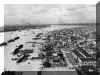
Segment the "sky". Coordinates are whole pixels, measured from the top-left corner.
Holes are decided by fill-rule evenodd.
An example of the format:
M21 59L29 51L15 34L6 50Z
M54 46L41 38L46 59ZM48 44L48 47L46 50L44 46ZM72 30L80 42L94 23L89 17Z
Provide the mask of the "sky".
M75 23L95 23L96 21L96 5L90 4L40 4L42 5L36 4L6 4L4 10L4 24L7 25L12 25L19 24L17 25L33 24L65 24L72 23L70 24Z

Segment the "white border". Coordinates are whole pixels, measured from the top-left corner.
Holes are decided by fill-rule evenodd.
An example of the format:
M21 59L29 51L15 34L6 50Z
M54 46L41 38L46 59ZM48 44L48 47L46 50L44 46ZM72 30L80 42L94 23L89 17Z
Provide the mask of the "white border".
M1 1L0 4L95 4L100 0L0 0Z
M0 75L4 70L4 48L2 47L0 47ZM0 27L4 25L4 6L2 5L0 5ZM0 42L3 42L4 40L4 34L0 34Z

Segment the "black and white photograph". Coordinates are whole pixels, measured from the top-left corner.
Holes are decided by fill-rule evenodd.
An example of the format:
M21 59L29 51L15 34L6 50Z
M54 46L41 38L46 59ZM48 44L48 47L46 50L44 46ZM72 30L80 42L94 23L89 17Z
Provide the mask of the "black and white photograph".
M69 71L73 73L74 74L67 74L70 75L88 75L89 72L95 73L97 69L96 68L96 18L96 5L94 4L5 4L4 7L4 27L0 27L0 34L1 36L4 32L4 42L0 42L0 47L4 47L4 70L6 71L53 71L62 71L66 72ZM49 75L49 73L47 74L45 72L41 74L45 75Z

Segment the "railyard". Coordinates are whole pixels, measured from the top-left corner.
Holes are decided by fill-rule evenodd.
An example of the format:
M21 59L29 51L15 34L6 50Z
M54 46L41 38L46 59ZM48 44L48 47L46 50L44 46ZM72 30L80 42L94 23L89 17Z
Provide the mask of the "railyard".
M48 70L58 70L71 71L75 71L75 69L81 66L85 66L87 67L88 65L93 66L93 69L95 69L96 60L95 53L96 43L95 38L91 39L90 38L91 32L88 31L91 31L83 27L74 27L72 28L64 28L56 30L55 29L50 31L45 31L43 32L36 30L37 31L35 34L34 30L30 30L28 34L27 31L23 31L23 34L19 32L13 34L16 35L14 38L10 39L11 40L9 43L6 39L6 42L3 42L8 44L4 45L3 44L2 42L1 45L2 46L5 46L5 50L11 50L8 56L5 60L7 61L7 58L9 59L9 62L14 63L12 62L16 63L17 67L19 65L20 67L22 64L26 64L26 68L25 66L22 66L23 67L30 70L28 67L31 65L31 70L43 70L43 71ZM11 69L11 67L10 65L8 69ZM8 46L12 45L11 46L11 47ZM23 69L21 68L20 68L21 70ZM14 39L17 38L19 39ZM95 36L94 34L93 36ZM13 39L14 41L12 41ZM14 44L12 43L14 42ZM21 36L23 37L20 37ZM34 63L35 62L37 63Z

